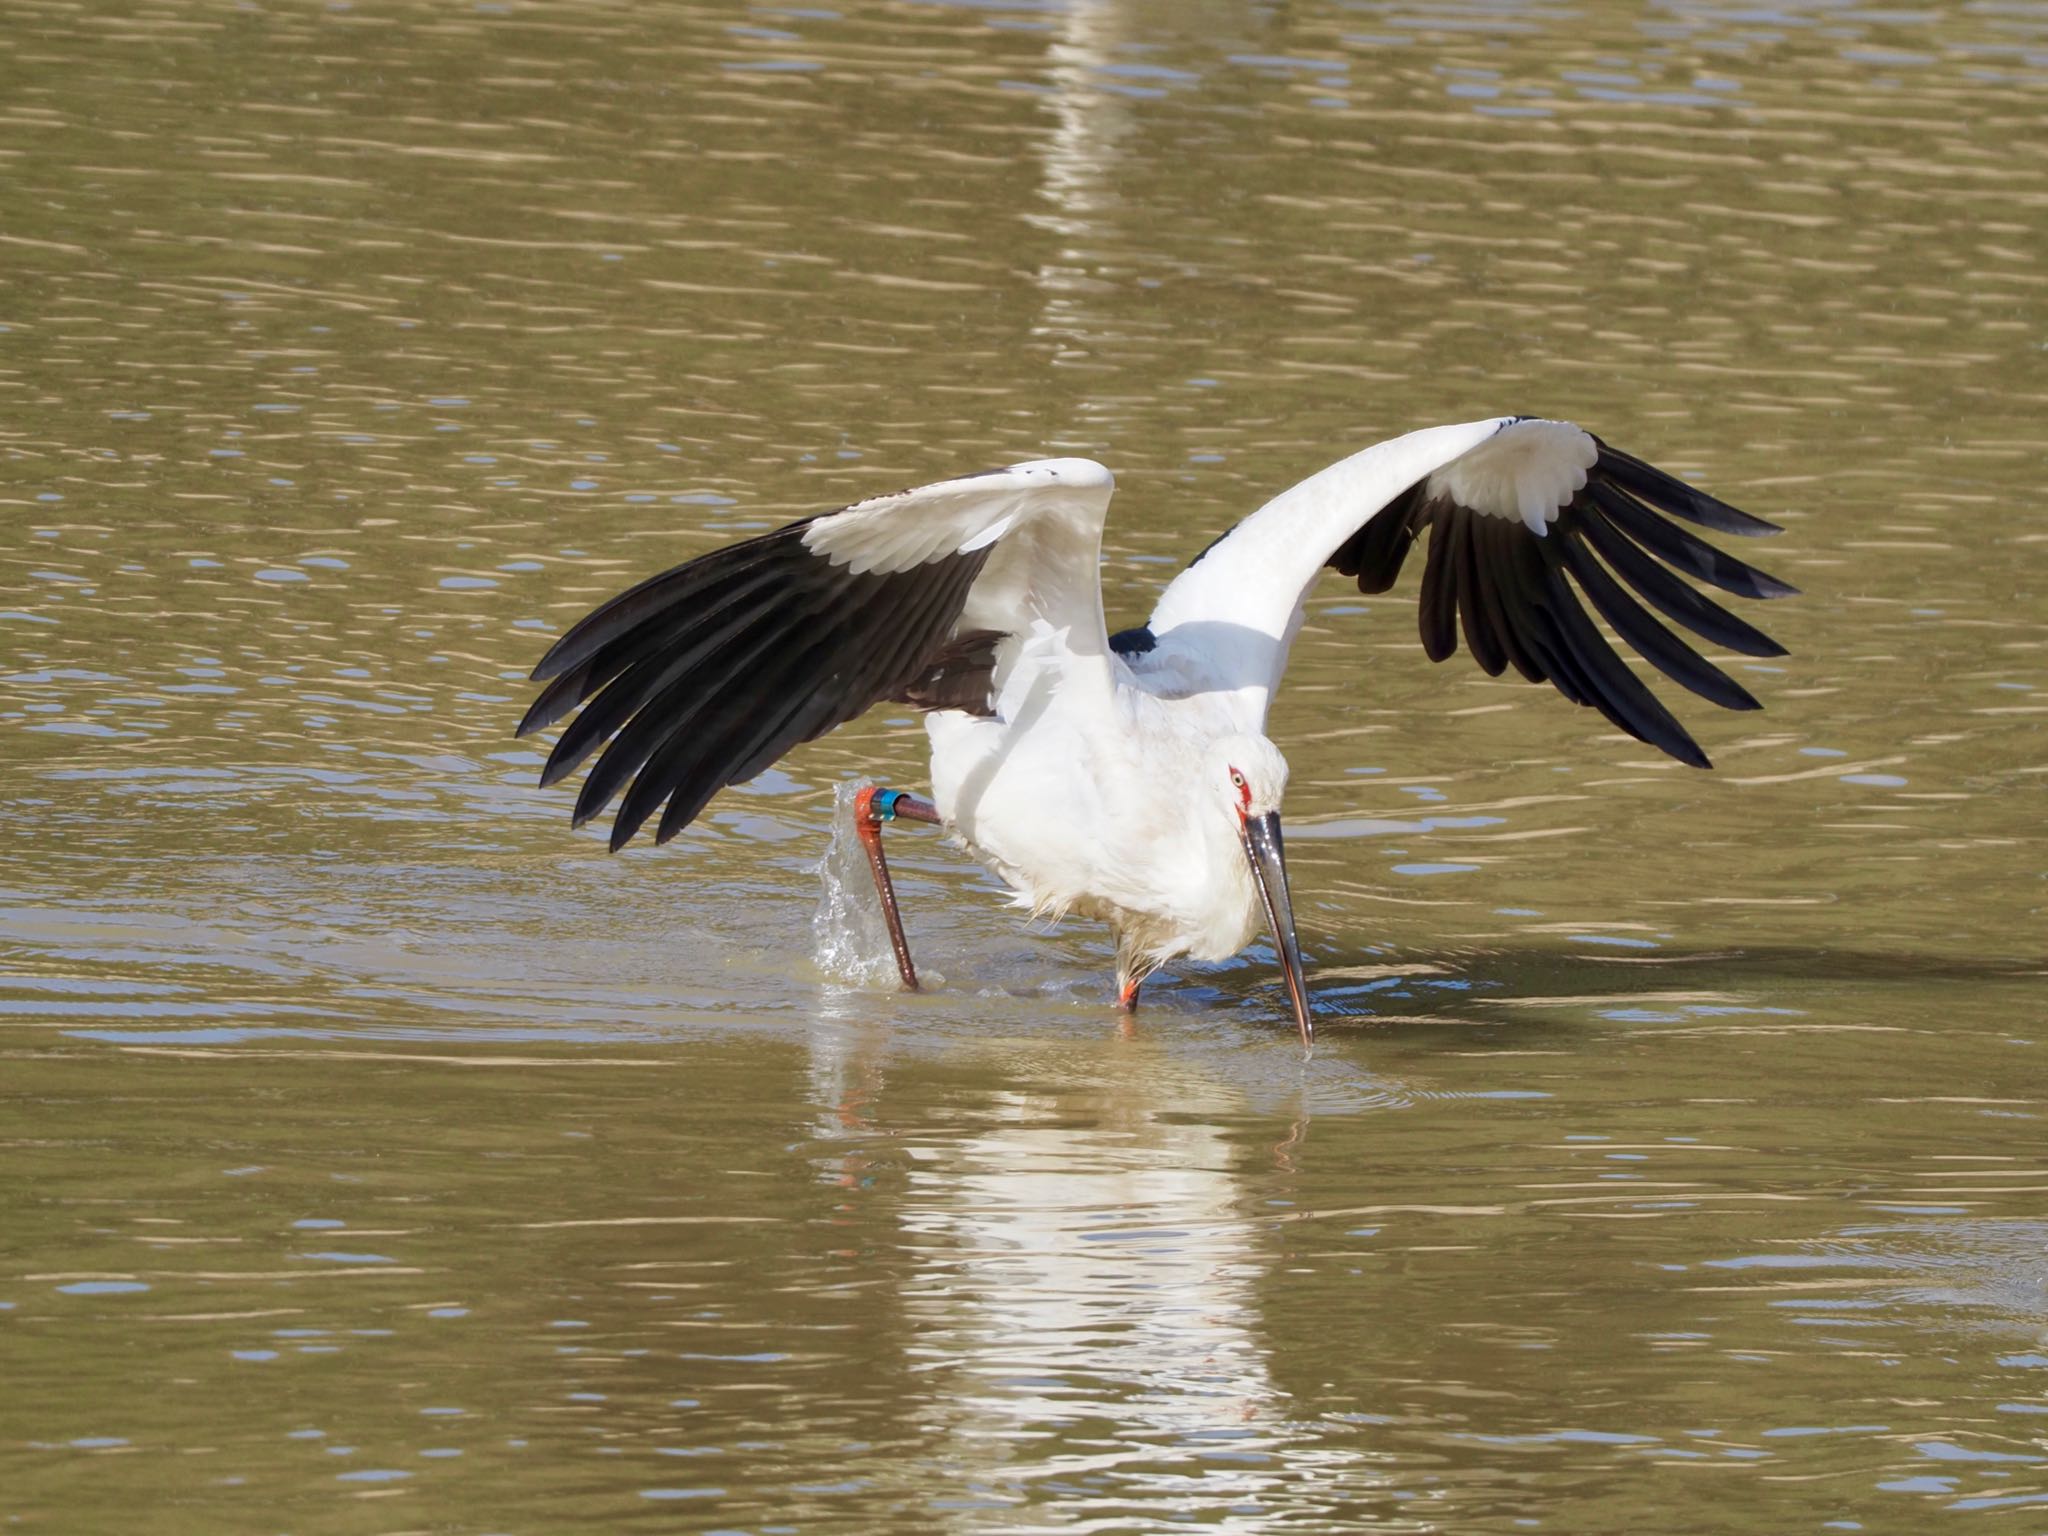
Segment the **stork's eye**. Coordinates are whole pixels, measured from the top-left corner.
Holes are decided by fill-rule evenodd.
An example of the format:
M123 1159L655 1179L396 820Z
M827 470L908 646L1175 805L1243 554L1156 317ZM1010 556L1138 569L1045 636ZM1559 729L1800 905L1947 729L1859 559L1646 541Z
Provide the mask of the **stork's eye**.
M1233 786L1240 790L1247 788L1245 778L1239 770L1232 768L1230 772L1230 778Z

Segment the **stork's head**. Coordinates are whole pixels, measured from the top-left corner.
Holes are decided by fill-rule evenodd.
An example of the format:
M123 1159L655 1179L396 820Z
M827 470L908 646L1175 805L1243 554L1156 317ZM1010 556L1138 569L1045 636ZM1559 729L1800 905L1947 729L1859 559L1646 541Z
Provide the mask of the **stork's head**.
M1224 794L1246 855L1254 883L1268 917L1304 1047L1313 1045L1313 1025L1292 914L1278 809L1288 780L1288 766L1276 747L1262 735L1240 734L1222 738L1210 749L1211 787Z
M1276 746L1262 735L1236 734L1219 739L1209 750L1209 788L1223 795L1225 804L1234 817L1259 817L1278 814L1288 778L1288 765Z

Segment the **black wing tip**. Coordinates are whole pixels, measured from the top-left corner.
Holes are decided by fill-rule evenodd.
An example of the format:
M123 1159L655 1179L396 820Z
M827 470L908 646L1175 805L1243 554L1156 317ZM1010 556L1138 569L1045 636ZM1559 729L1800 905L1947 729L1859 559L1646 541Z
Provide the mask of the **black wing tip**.
M578 765L580 758L565 758L560 751L559 744L556 751L543 766L538 779L538 787L542 789L551 788L572 773ZM597 807L579 811L575 814L575 825L580 825L596 813Z
M640 833L659 801L644 807L623 805L614 817L607 839L609 853L619 853ZM654 841L658 844L668 840L657 833Z
M1714 766L1710 758L1691 735L1667 711L1662 722L1663 729L1653 735L1637 729L1633 725L1623 724L1623 729L1642 743L1664 753L1684 766L1702 770L1711 770Z
M621 852L639 832L645 818L629 820L622 816L615 818L607 836L607 852L614 854ZM603 813L603 807L597 807L587 811L573 812L570 819L572 831L579 831L593 822ZM669 841L682 827L659 831L654 840L657 846Z
M1734 595L1765 600L1797 594L1795 588L1742 561L1663 515L1670 509L1651 505L1624 481L1603 476L1588 479L1583 495L1595 515L1605 517L1665 566L1692 579Z
M1613 447L1595 434L1590 434L1597 448L1596 468L1626 490L1663 512L1722 533L1743 537L1769 537L1785 532L1782 526L1740 509L1643 460Z
M523 714L514 731L515 739L523 738L536 733L550 723L549 712L550 701L544 696L535 700Z
M571 630L558 637L536 663L529 675L529 681L543 683L553 680L567 670L572 663L570 656L570 645L575 636L575 630L573 626Z
M1669 740L1659 740L1627 726L1622 726L1627 735L1669 757L1685 767L1702 770L1713 770L1712 761L1689 733L1677 727Z

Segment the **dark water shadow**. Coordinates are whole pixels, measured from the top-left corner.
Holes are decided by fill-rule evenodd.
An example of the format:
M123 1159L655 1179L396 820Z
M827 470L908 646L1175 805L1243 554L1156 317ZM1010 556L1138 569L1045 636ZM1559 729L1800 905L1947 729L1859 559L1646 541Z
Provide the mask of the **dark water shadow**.
M2038 983L2048 972L2048 957L1950 955L1789 945L1680 949L1666 946L1623 953L1588 953L1572 949L1529 946L1393 954L1377 949L1318 953L1309 964L1309 981L1319 1034L1412 1027L1536 1027L1533 1009L1685 1001L1737 1011L1799 1013L1812 1001L1808 988L1877 987L1908 989ZM1288 1021L1279 969L1265 950L1256 947L1226 966L1188 973L1163 993L1183 1006L1191 1004Z

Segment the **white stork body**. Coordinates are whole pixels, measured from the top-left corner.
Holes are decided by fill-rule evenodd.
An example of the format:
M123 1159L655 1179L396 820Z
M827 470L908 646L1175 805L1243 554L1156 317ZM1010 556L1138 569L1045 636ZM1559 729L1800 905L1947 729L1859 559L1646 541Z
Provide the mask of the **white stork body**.
M1067 669L1071 658L1049 637L1033 678L1015 694L1021 710L983 718L945 711L928 716L933 798L947 826L1039 916L1077 915L1105 920L1119 939L1119 977L1125 989L1167 959L1184 954L1199 960L1225 959L1243 947L1261 922L1260 904L1219 780L1207 767L1212 743L1232 736L1230 700L1222 694L1161 698L1121 659Z
M1384 591L1424 528L1432 531L1420 613L1424 648L1439 661L1456 649L1459 628L1481 666L1497 676L1509 664L1683 761L1706 767L1706 757L1594 629L1579 594L1658 669L1729 708L1758 707L1743 689L1645 612L1620 584L1692 631L1747 655L1783 654L1773 642L1674 578L1666 564L1726 590L1764 598L1793 590L1725 555L1658 513L1745 535L1776 530L1616 451L1569 423L1509 417L1410 432L1340 461L1273 499L1213 544L1166 588L1143 629L1107 634L1099 584L1100 541L1114 479L1090 459L1047 459L868 500L720 550L643 583L594 611L559 640L534 675L551 681L520 727L532 731L587 701L542 774L550 784L609 741L575 808L580 824L632 781L612 831L615 849L664 804L657 840L681 830L721 786L754 776L786 751L886 698L927 707L937 816L1035 912L1099 917L1116 933L1125 1000L1152 968L1179 955L1218 960L1241 949L1265 919L1298 982L1277 820L1287 765L1262 731L1311 589L1327 566ZM1306 995L1295 985L1297 1017L1308 1035Z

